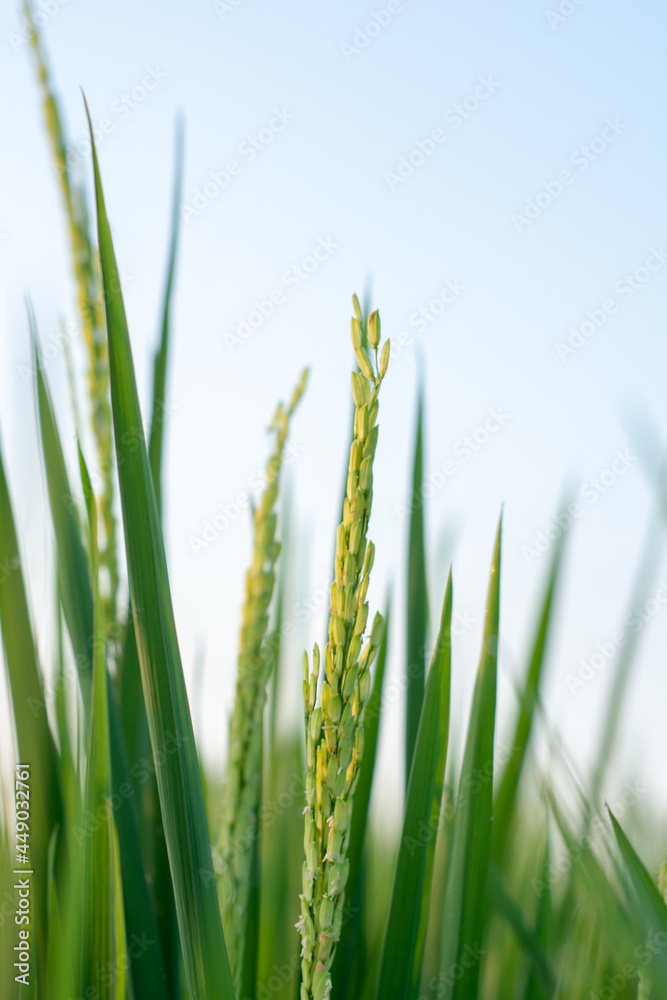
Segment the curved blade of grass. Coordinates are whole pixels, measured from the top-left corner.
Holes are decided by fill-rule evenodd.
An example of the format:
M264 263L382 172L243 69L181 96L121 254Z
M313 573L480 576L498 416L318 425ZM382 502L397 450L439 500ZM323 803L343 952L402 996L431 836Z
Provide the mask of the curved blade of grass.
M11 501L0 449L0 625L17 739L19 762L30 765L30 804L31 816L29 866L40 872L46 871L49 842L53 828L62 821L62 797L58 768L58 756L48 722L42 679L40 674L24 582ZM43 970L46 957L47 935L47 896L45 879L34 879L33 884L33 905L36 933L37 966Z
M643 917L646 933L650 931L657 932L667 930L667 907L658 888L650 874L634 849L612 811L608 808L609 814L617 844L631 884L639 902Z
M459 786L446 882L440 961L440 970L447 988L444 995L455 1000L467 1000L476 996L484 934L487 888L487 875L491 842L492 799L500 591L501 521L498 526L489 587L481 659L476 680ZM464 971L457 980L452 973L459 965Z
M377 996L379 1000L415 1000L418 994L428 918L436 838L440 817L449 728L451 661L452 577L450 572L445 594L438 638L430 666L408 786L402 833L394 880L392 899L384 943Z
M57 546L57 560L59 591L66 623L74 651L81 692L86 733L91 699L92 666L90 655L93 625L93 607L92 590L76 500L70 488L58 430L47 384L38 359L38 340L34 314L29 308L29 319L35 359L38 412L51 514Z
M517 941L531 962L530 981L533 985L528 996L538 998L550 996L553 988L552 978L543 946L537 932L526 924L522 911L503 884L502 877L492 861L489 866L487 888L489 898L495 910L505 919L512 930ZM540 897L539 906L543 906L543 900L547 898L547 893Z
M79 447L79 462L89 524L89 546L93 587L94 629L91 719L84 804L86 816L95 817L96 821L84 842L83 925L84 938L82 970L83 992L94 991L101 1000L123 1000L125 980L125 965L117 960L126 953L124 935L120 939L116 932L123 927L118 920L118 908L122 913L122 894L113 813L106 807L112 796L112 776L110 746L107 673L105 658L104 628L98 581L99 563L97 544L97 507L90 479L83 455Z
M555 545L544 598L538 620L524 687L521 697L512 745L512 750L502 775L494 802L493 847L493 858L498 862L503 858L517 802L517 794L530 740L535 710L538 701L556 589L562 562L565 533L561 533Z
M167 986L171 1000L175 1000L180 990L180 950L174 898L155 775L153 771L146 779L143 773L141 785L135 784L142 806L141 812L147 819L143 827L145 865L152 889L154 907L167 974ZM166 381L170 340L172 295L178 245L184 150L182 122L177 122L176 147L171 227L164 295L161 315L160 340L154 360L152 416L149 427L148 453L159 516L162 509L162 468L166 403ZM139 662L131 614L126 627L119 681L121 713L130 767L150 757L151 751L147 716L143 695Z
M82 696L84 739L88 741L88 722L91 704L94 638L93 595L77 506L70 486L47 384L42 371L37 366L37 393L39 418L51 513L56 540L59 589L65 619L74 653ZM165 971L141 856L134 797L118 790L132 788L118 709L108 680L108 706L114 795L120 803L115 813L125 891L126 922L128 935L145 933L154 943L132 962L131 974L136 995L144 995L147 989L156 1000L167 1000L165 992ZM32 340L37 344L37 332L31 315Z
M615 739L622 708L625 702L625 693L643 628L641 622L638 626L628 629L627 640L620 650L614 673L614 678L605 715L596 766L591 781L590 802L594 808L598 808L600 794L615 743ZM659 564L664 545L664 534L660 529L659 514L650 520L632 592L631 615L638 606L643 605L650 596L650 588Z
M107 324L113 420L116 444L132 610L151 738L154 755L172 750L164 764L157 769L158 788L174 889L185 971L191 1000L226 1000L234 995L220 916L200 773L174 621L165 554L140 411L123 300L103 194L93 133L89 117L95 184L99 244Z
M344 922L332 970L332 996L347 996L355 977L368 972L364 944L363 924L365 885L363 858L369 808L376 761L382 703L382 694L388 648L391 614L391 593L386 604L385 629L377 660L373 682L373 687L364 718L364 755L362 759L358 784L355 793L348 850L349 870L347 885L348 898L351 902L349 919Z
M549 832L547 828L542 871L542 880L545 884L538 900L534 932L545 963L543 970L539 968L538 953L535 949L533 953L533 966L529 975L523 1000L547 1000L552 995L553 985L552 978L548 963L548 958L553 930L554 916L551 887L549 883L550 859L550 847ZM545 970L548 975L546 979L542 977Z
M426 638L428 611L424 530L423 493L423 392L420 388L415 436L408 551L407 632L407 690L405 748L405 775L406 789L409 780L414 749L421 716L426 674Z

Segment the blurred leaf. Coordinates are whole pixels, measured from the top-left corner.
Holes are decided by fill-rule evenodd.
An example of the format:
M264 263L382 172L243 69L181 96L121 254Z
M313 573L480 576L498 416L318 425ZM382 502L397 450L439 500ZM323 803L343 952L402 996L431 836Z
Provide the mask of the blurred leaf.
M402 833L395 874L391 906L384 944L378 991L378 1000L415 1000L418 994L428 918L436 838L440 818L449 729L451 670L451 637L452 583L451 572L445 594L439 633L429 672L408 787Z
M553 986L550 972L545 952L538 934L526 924L522 911L505 887L497 867L491 861L488 872L488 893L495 910L505 919L512 930L517 941L531 963L530 981L533 985L529 995L539 998L549 996ZM540 897L539 905L544 906L543 901L549 898L545 893Z
M174 188L173 193L171 231L162 315L160 344L154 359L153 404L149 435L148 452L154 487L157 507L160 515L162 510L162 498L161 475L162 466L166 395L166 380L170 335L171 317L171 305L179 232L180 209L182 197L183 153L184 147L182 121L177 123Z
M9 491L0 449L0 624L18 746L18 763L28 763L30 770L30 785L29 789L31 818L30 839L30 862L36 871L46 871L49 840L54 827L62 821L62 797L56 748L49 727L44 689L39 669L27 600ZM33 885L33 901L37 939L37 968L43 970L46 959L47 933L47 896L45 879L35 879Z
M500 593L501 521L498 528L491 572L481 659L476 681L461 773L446 881L440 962L441 985L445 991L442 995L455 1000L467 1000L476 996L484 936L487 892L487 874L491 842L492 799ZM454 973L457 968L464 970L457 979Z
M408 558L407 622L407 647L406 651L407 689L405 750L405 779L407 788L423 703L426 671L426 640L428 611L424 527L423 456L423 392L420 388L416 425L410 515Z
M51 514L56 540L59 592L75 658L82 696L85 742L89 739L88 721L90 712L92 681L92 653L95 645L92 588L76 502L69 483L59 436L46 381L40 368L36 365L38 409ZM114 793L119 804L115 814L125 892L127 935L146 933L156 944L147 949L132 962L132 982L138 995L149 989L154 1000L165 1000L165 972L142 862L137 824L135 796L118 790L132 788L119 714L107 674L110 741ZM33 340L37 351L37 333L31 316Z
M510 755L501 778L494 803L493 855L497 863L501 860L506 848L512 820L517 803L517 794L530 740L535 710L538 700L556 588L562 561L565 533L562 532L555 544L546 590L537 626L524 687L521 698Z
M553 987L551 976L547 960L553 931L553 915L551 887L549 883L550 853L549 832L547 827L544 851L544 857L542 869L542 879L545 884L543 891L539 894L534 932L538 946L544 958L544 967L538 957L537 949L533 949L534 966L531 970L528 979L524 996L524 1000L547 1000L551 995ZM542 976L545 971L547 976Z
M158 788L171 869L185 969L191 1000L233 998L232 982L222 928L199 767L175 627L163 542L140 410L119 276L105 207L91 123L90 131L94 165L98 231L108 337L113 422L116 442L131 602L144 693L154 756L170 754L157 771Z

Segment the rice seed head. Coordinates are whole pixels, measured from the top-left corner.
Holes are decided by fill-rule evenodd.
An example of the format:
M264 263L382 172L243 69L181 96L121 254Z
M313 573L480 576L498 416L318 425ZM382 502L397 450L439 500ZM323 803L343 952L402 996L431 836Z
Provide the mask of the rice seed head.
M262 762L262 724L267 685L273 665L273 652L267 640L268 612L275 585L275 566L281 549L276 537L277 521L276 505L279 493L279 480L290 419L305 389L309 369L304 369L286 407L279 403L269 429L275 436L274 448L267 464L264 492L253 513L254 537L252 561L246 575L245 599L243 609L235 700L230 727L228 765L218 849L227 875L217 883L226 940L236 993L240 993L244 942L243 931L249 896L252 854L251 850L238 850L235 845L253 842L256 827ZM303 662L303 696L307 714L311 713L315 706L319 665L319 650L315 646L310 674L307 654ZM309 775L316 766L316 750L319 728L316 715L311 728L317 735L308 737L307 752ZM306 864L309 871L317 866L317 855L306 849ZM307 801L313 800L314 784L307 781Z
M331 988L330 972L342 924L344 892L349 867L346 859L354 794L363 752L363 715L371 690L370 668L382 636L382 618L377 614L364 647L370 609L366 599L376 549L366 538L372 503L373 464L378 438L378 396L390 356L385 346L378 366L377 353L380 342L380 320L377 311L369 317L368 340L375 357L375 366L362 344L363 318L355 298L355 316L351 322L352 340L359 371L352 374L352 391L355 407L354 431L350 451L342 521L337 530L334 575L331 592L328 640L324 653L326 679L322 687L320 703L315 707L316 685L304 683L307 756L306 800L304 842L308 874L313 872L315 853L317 858L316 872L300 899L315 929L314 946L302 923L302 1000L319 1000L329 995Z

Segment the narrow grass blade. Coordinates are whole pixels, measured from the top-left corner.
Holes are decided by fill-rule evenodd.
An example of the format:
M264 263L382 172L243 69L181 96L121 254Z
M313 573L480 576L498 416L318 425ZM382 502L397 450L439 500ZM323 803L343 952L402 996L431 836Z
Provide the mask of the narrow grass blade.
M409 781L401 840L395 874L391 906L385 938L378 990L378 1000L414 1000L418 995L429 908L436 838L439 825L449 730L451 671L451 639L452 581L450 573L445 594L438 638L429 671Z
M83 992L95 991L101 1000L117 1000L117 986L124 985L126 966L118 959L125 956L124 928L118 918L118 906L122 912L118 850L113 813L106 807L112 796L112 778L109 726L107 671L105 659L104 628L98 581L99 564L97 546L97 506L82 452L78 449L81 475L89 522L89 547L93 588L94 628L91 724L88 748L85 796L85 813L96 820L84 842L83 921L84 942L82 968ZM116 935L119 928L124 932L121 938Z
M158 510L161 516L162 504L161 472L162 468L166 391L166 379L170 337L171 319L171 304L179 235L180 209L182 198L183 156L184 145L182 122L177 123L174 189L173 194L171 231L161 324L161 332L160 343L154 359L153 396L153 404L149 435L148 452Z
M444 996L453 1000L467 1000L476 996L484 934L487 891L487 875L491 842L492 801L500 590L501 522L498 527L489 586L481 660L476 681L459 786L445 892L440 967ZM455 974L459 969L464 970L457 979Z
M529 746L535 710L538 701L556 590L561 568L565 536L563 532L556 543L549 572L546 590L537 625L523 691L521 697L510 755L501 778L494 803L493 854L496 861L500 862L505 852L512 821L517 803L517 795L521 777Z
M631 883L640 905L646 925L646 932L651 931L655 932L667 930L667 907L653 879L634 849L612 811L608 809L609 814L617 844Z
M29 788L21 788L21 795L28 795L31 818L27 860L35 871L46 872L48 847L52 831L62 820L62 797L56 748L49 727L43 684L39 669L23 576L15 525L2 456L0 450L0 625L12 703L20 763L26 763L30 770ZM33 903L37 942L37 964L43 969L46 956L47 906L46 879L34 879L33 890ZM20 867L18 857L14 867Z
M424 530L423 493L423 393L420 389L415 437L408 551L407 632L407 696L405 742L405 779L407 788L424 696L426 670L426 638L428 611Z
M362 760L352 816L348 851L349 871L347 889L350 906L349 918L344 923L332 970L332 996L346 996L358 976L366 976L368 971L364 945L365 940L363 924L364 904L366 889L363 860L364 851L370 847L367 835L367 824L377 753L382 705L382 695L388 649L391 617L391 594L387 599L385 617L385 631L378 655L371 694L365 716L364 756Z
M81 531L77 500L70 487L58 430L47 384L38 359L38 343L34 315L30 309L29 318L35 358L38 412L51 515L56 541L59 591L66 623L74 651L81 693L86 731L91 699L92 665L90 656L93 622L93 604L91 583Z
M600 795L613 750L622 708L625 702L625 694L643 628L640 621L638 626L634 624L627 632L627 640L620 650L614 673L613 683L605 715L595 769L591 781L590 801L594 809L598 808ZM655 516L649 522L639 565L633 587L630 614L637 618L636 609L644 604L649 597L650 586L656 575L664 545L664 534L660 529L658 520Z
M200 773L174 621L165 554L140 411L123 300L103 194L91 124L99 243L108 337L112 405L132 609L151 739L154 755L170 752L164 764L157 769L158 788L173 882L186 977L191 1000L223 1000L234 997L218 902Z
M167 975L167 985L171 1000L179 996L180 949L174 897L155 774L151 773L140 785L135 784L146 820L142 825L146 871L150 881L154 906ZM162 510L162 469L165 421L168 412L166 404L166 382L170 342L172 296L178 244L183 167L183 128L179 121L176 132L176 152L171 227L163 304L161 312L160 339L154 360L152 416L149 427L148 453L159 516ZM148 723L142 688L139 662L133 623L130 614L126 627L119 673L120 705L130 770L151 755Z
M537 998L548 997L553 987L552 978L543 946L536 931L527 924L520 908L503 884L502 877L492 861L488 873L488 896L495 910L506 920L519 944L531 963L530 981L532 985L528 996ZM542 906L542 899L547 897L545 893L539 902Z
M88 741L92 685L94 634L93 593L77 506L69 482L48 388L42 371L37 366L37 390L39 418L51 514L56 540L59 589L64 615L75 657L82 698L84 741ZM126 920L128 935L145 933L155 944L145 950L132 962L131 973L135 992L140 995L149 988L155 1000L166 1000L164 966L142 861L135 809L135 797L119 790L132 788L119 714L109 680L108 706L114 795L119 804L115 812L124 884L132 889L125 892ZM36 345L37 334L31 317L32 335ZM79 838L85 832L79 823Z
M553 931L554 917L552 894L549 882L550 860L550 843L549 834L547 829L542 870L542 877L544 888L539 897L536 914L534 932L540 949L545 961L545 967L540 969L541 963L537 950L533 948L533 966L529 975L523 1000L549 1000L553 988L551 975L548 964L548 959ZM543 977L545 971L549 974L547 978Z

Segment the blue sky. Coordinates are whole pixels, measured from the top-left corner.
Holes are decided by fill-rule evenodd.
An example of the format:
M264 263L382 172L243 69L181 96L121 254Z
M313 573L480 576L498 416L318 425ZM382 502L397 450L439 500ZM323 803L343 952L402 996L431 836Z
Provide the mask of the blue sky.
M221 762L232 686L243 576L251 538L242 496L252 493L267 455L266 429L277 399L287 397L304 363L311 366L310 386L294 423L288 476L293 500L294 697L284 716L298 713L300 648L324 634L324 604L349 420L350 295L369 287L395 349L383 394L372 531L378 552L371 592L372 607L381 605L392 580L397 613L390 677L397 687L402 650L408 482L419 370L425 383L428 558L433 606L441 601L449 559L454 561L455 604L465 625L455 644L455 730L462 732L477 655L492 542L501 503L505 503L501 667L501 731L509 717L551 551L538 552L566 489L581 508L567 532L567 565L546 689L546 715L582 769L593 754L615 662L611 656L581 688L568 681L618 630L629 608L634 577L654 498L627 413L650 419L667 440L665 315L667 263L664 8L655 2L448 3L269 3L264 0L180 3L43 0L40 15L75 157L88 177L81 85L90 104L127 306L138 378L146 407L166 249L176 115L185 118L186 167L166 442L166 539L182 653L190 682L197 649L205 645L205 668L195 713L207 762ZM45 660L53 649L48 617L53 553L35 435L32 388L21 373L29 359L23 294L31 293L45 345L75 316L64 223L18 8L7 2L0 13L3 155L0 168L0 431L8 462ZM656 597L644 623L613 784L637 773L664 794L667 610ZM65 436L73 433L62 352L55 350L46 368ZM384 729L387 786L398 763L399 698ZM193 542L221 512L229 521L203 549ZM75 333L71 343L80 364L84 355ZM655 592L667 566L656 568Z

